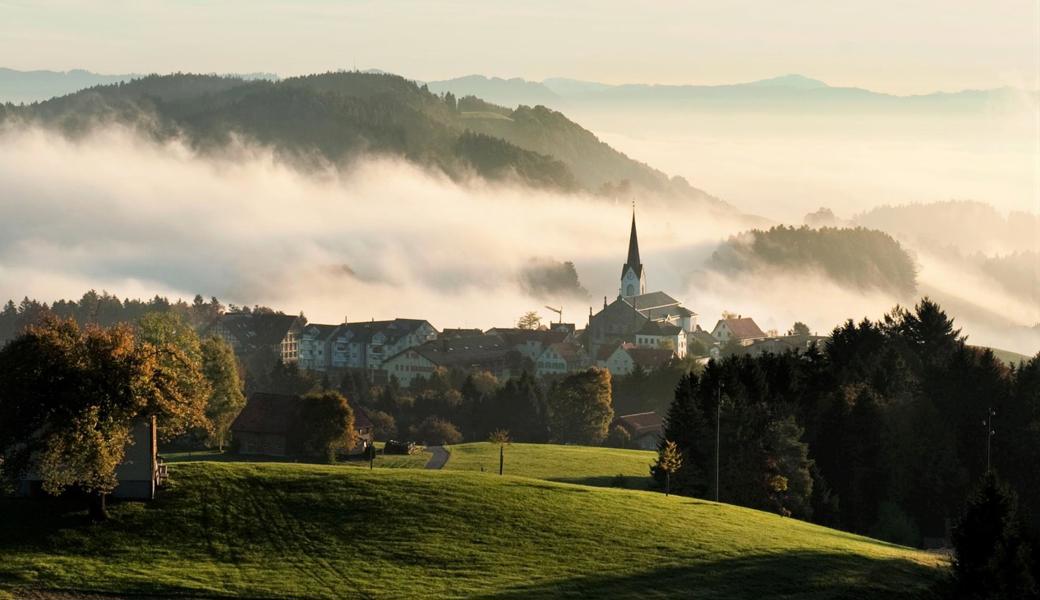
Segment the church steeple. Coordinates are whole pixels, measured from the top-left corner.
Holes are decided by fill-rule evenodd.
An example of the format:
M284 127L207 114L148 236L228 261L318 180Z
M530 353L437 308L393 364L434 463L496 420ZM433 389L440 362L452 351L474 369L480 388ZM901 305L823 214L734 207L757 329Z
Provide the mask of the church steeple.
M639 253L635 214L635 207L633 201L633 211L627 260L622 269L620 293L621 297L631 297L645 293L645 276Z
M639 253L635 215L634 207L633 205L633 210L630 237L628 251L627 265L633 266L641 269L641 263Z

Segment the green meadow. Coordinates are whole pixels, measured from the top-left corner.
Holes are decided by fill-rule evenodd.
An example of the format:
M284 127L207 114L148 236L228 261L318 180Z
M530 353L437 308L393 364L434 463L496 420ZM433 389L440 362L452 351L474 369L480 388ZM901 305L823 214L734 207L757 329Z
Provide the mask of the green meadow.
M762 512L654 492L586 486L468 470L368 469L300 464L209 461L172 463L170 486L152 503L112 503L110 522L88 525L83 506L55 501L0 499L0 591L39 594L39 590L68 590L120 596L254 598L666 598L913 598L940 575L940 560L932 555ZM524 456L519 444L507 447L507 458ZM453 447L452 462L468 454ZM530 474L543 468L532 458Z
M651 451L563 445L512 443L504 447L504 474L554 481L591 485L623 487L646 489L651 485L650 468L656 458L656 453ZM450 458L444 468L450 470L482 471L497 473L499 466L499 445L487 442L461 444L448 447Z

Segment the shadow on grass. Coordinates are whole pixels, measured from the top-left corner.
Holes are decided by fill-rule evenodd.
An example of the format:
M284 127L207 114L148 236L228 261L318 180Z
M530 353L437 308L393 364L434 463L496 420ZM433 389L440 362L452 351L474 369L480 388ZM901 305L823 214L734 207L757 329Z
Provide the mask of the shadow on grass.
M624 489L643 490L651 489L653 481L650 477L622 476L615 475L611 476L566 477L550 478L547 480L556 482L577 484L598 487L612 487Z
M533 598L676 598L719 599L807 598L815 600L847 598L933 598L935 586L942 574L941 570L903 559L873 559L857 555L802 551L771 555L730 557L690 566L671 566L633 574L618 575L608 573L547 583L535 583L480 597L498 600L515 600Z

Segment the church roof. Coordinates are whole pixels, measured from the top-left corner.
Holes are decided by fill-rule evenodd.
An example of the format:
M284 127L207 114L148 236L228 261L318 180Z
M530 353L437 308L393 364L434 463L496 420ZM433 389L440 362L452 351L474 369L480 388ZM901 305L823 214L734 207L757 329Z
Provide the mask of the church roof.
M637 310L641 311L680 305L679 301L665 293L660 291L655 291L623 299Z
M659 336L667 336L678 335L682 329L675 325L666 322L648 321L637 331L637 334Z

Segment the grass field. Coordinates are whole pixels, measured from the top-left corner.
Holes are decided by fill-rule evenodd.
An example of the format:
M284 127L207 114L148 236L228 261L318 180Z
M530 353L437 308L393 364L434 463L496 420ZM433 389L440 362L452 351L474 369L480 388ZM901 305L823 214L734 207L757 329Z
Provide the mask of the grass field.
M133 595L274 598L666 598L911 598L939 574L936 557L766 513L651 492L591 487L472 472L395 469L371 470L300 464L211 462L171 464L171 485L155 502L113 504L111 522L87 525L85 512L30 500L0 499L0 590L46 588Z
M650 484L649 468L657 456L651 451L543 444L529 444L513 443L505 447L505 474L555 481L593 485L647 489ZM450 470L484 471L497 473L499 464L499 447L495 444L483 442L457 445L449 447L450 459L444 468Z

